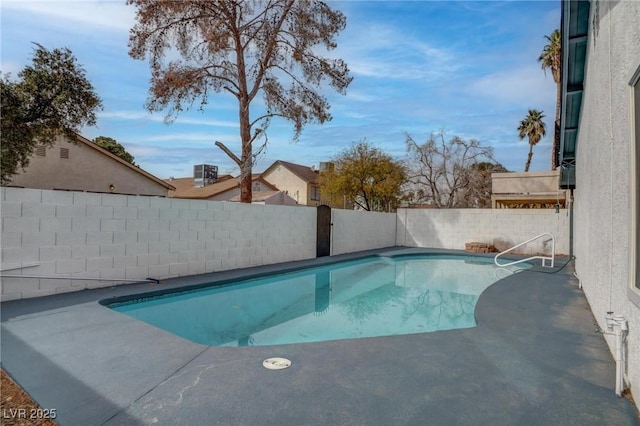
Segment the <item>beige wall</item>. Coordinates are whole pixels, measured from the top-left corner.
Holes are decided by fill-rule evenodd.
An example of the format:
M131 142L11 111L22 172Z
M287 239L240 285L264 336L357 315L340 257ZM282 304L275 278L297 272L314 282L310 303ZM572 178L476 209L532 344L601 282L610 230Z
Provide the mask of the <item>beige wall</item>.
M516 194L554 192L559 191L559 170L554 171L532 172L526 172L492 173L492 193L497 194Z
M311 200L311 185L304 181L284 166L278 165L274 170L270 171L268 175L263 175L263 178L270 183L278 188L279 190L287 192L289 196L296 200L299 204L312 206L316 206L320 204L320 202L315 200Z
M227 201L241 194L240 188L233 188L224 192L220 193L208 198L209 201Z
M81 142L73 143L60 136L52 147L46 149L46 156L33 155L26 170L14 176L10 185L28 188L73 190L93 192L110 192L122 194L167 196L168 189L159 183L128 167ZM61 149L68 149L68 159L61 158ZM110 184L115 188L110 191Z

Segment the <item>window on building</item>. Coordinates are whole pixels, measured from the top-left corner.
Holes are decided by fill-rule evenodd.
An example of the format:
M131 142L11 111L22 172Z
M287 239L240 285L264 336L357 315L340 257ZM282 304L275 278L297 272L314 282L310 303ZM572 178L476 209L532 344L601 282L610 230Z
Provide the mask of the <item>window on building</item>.
M36 147L36 155L38 156L45 157L46 155L46 148L44 145L40 145Z
M632 118L633 121L632 126L632 145L633 149L631 173L634 180L631 185L633 192L632 202L633 204L632 209L633 213L632 222L632 230L634 230L632 238L632 248L631 252L633 257L630 262L630 266L632 275L636 289L640 289L640 268L638 265L638 258L640 255L640 66L631 81L632 91L632 109L633 113Z
M60 151L60 158L65 159L69 159L69 149L67 148L61 148Z
M315 186L312 186L311 189L311 200L315 201L319 201L320 199L320 191L319 187Z

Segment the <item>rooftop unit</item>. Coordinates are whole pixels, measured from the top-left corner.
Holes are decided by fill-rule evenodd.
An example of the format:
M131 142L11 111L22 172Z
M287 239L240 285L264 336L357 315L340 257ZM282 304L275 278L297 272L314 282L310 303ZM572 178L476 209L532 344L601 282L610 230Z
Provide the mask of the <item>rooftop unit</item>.
M203 187L209 184L215 183L218 177L218 167L213 165L202 164L200 165L194 165L194 171L193 176L194 182L194 186L199 187Z
M329 171L334 169L334 163L332 162L320 162L319 165L319 170L320 172L325 171Z

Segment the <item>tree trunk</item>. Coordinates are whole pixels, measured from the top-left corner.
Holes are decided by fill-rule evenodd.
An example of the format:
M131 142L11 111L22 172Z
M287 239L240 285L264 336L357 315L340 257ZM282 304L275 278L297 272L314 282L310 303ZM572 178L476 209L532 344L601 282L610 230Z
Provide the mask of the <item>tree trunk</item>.
M252 166L253 158L248 108L248 104L246 108L240 107L240 121L242 145L242 154L241 159L242 163L240 166L241 171L240 194L240 201L243 203L252 203Z
M561 99L562 93L561 84L557 82L557 92L556 107L554 129L554 136L553 141L552 154L551 169L556 170L558 166L558 160L560 145L560 129Z
M534 145L530 144L530 149L529 151L527 160L524 171L527 172L529 171L530 165L532 159L533 151L533 146Z
M241 171L240 196L241 203L252 203L252 166L253 158L250 117L250 104L251 100L248 88L243 46L240 35L240 29L235 29L234 34L237 66L238 72L238 84L239 116L240 132L242 149L240 171Z

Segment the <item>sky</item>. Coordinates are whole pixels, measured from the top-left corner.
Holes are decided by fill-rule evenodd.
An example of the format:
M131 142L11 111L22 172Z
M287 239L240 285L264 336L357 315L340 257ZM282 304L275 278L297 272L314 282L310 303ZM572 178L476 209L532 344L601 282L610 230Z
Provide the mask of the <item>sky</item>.
M329 161L350 145L364 139L397 159L406 159L406 134L423 143L432 132L445 131L447 135L479 140L484 145L493 146L496 160L512 171L523 171L529 147L527 141L518 139L517 126L530 109L543 110L548 134L534 148L531 171L550 170L556 88L550 72L544 73L537 59L546 43L545 36L560 26L560 1L352 1L328 2L347 16L347 28L337 37L338 47L327 54L343 59L348 65L353 80L344 95L329 91L323 92L331 104L332 122L306 125L298 141L293 141L293 125L289 122L275 118L268 129L269 145L254 167L254 172L263 171L277 159L317 167L320 162ZM180 114L172 124L164 123L166 112L149 113L144 106L148 96L150 70L148 62L132 59L128 54L129 29L135 24L135 8L123 1L105 0L4 0L0 3L1 73L16 75L24 66L30 64L35 41L48 49L67 47L72 51L103 102L96 127L84 127L80 133L91 140L99 135L114 138L130 152L139 166L160 178L191 176L195 164L217 164L221 173L239 174L239 169L213 142L219 139L239 156L240 150L237 101L229 93L212 94L204 111L193 108Z

